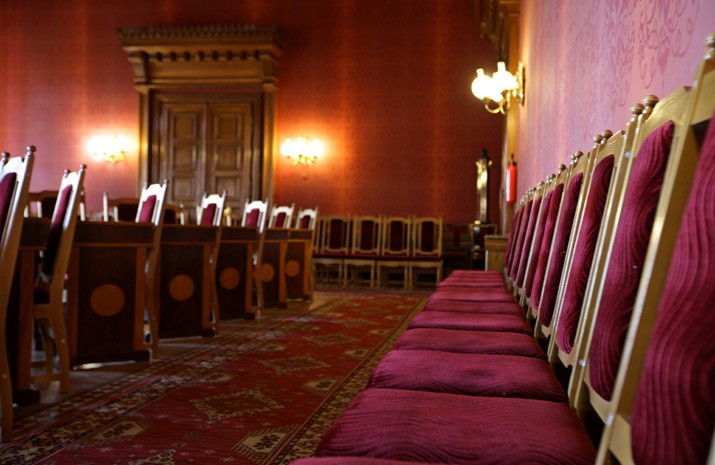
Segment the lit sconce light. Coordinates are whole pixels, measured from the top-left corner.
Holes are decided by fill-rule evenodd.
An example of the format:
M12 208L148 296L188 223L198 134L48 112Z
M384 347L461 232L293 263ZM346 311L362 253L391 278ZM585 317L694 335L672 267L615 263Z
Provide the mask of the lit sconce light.
M295 139L288 139L281 145L281 152L293 166L300 164L311 165L324 153L324 147L321 141L317 139L310 140L302 137L299 137Z
M505 114L510 106L510 98L514 97L522 106L524 102L524 66L520 62L515 76L505 69L505 63L501 60L498 64L498 70L490 77L484 74L483 68L477 69L477 76L473 81L471 86L472 94L483 102L487 111L494 114L498 113Z
M115 136L109 135L95 135L88 141L87 146L88 150L97 161L106 161L114 164L124 160L129 148L129 140L123 133Z

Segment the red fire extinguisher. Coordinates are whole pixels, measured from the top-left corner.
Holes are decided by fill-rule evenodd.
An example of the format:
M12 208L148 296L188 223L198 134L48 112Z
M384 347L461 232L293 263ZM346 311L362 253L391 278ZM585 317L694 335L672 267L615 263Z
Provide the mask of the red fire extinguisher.
M505 186L506 203L509 205L516 203L517 176L517 166L512 154L512 158L510 162L507 167Z

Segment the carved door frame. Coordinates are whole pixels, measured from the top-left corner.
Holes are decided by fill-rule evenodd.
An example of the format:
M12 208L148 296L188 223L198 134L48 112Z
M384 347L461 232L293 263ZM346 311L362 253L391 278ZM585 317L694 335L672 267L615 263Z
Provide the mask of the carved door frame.
M261 95L261 143L260 168L252 171L252 196L273 199L273 168L277 151L275 125L278 59L282 52L283 34L274 26L247 25L218 25L169 27L119 28L119 35L132 67L135 87L139 94L139 154L137 184L137 193L145 183L159 181L152 169L159 152L158 139L153 132L156 127L154 109L159 95L176 93L199 94L228 94L244 93Z

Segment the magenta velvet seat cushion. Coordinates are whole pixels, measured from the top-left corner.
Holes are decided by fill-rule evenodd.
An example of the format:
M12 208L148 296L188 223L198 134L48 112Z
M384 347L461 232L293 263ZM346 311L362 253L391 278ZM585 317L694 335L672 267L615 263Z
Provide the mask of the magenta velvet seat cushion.
M491 354L512 355L545 359L545 355L534 338L530 335L512 332L474 331L457 330L434 328L414 328L403 333L395 342L394 349L399 350L430 350L459 353Z
M548 263L548 270L534 277L538 288L539 282L543 282L543 290L541 294L537 293L532 297L532 305L539 310L539 322L546 327L550 326L566 255L580 193L583 182L583 173L578 173L570 182L563 203L562 209L559 217L557 230L550 261ZM542 270L542 258L540 254L538 270Z
M156 195L149 195L145 200L142 205L142 206L138 222L141 223L148 223L152 222L153 215L155 206L157 199Z
M656 465L680 463L706 463L715 424L715 316L712 306L715 299L715 287L712 280L715 275L715 125L711 122L701 153L692 188L682 221L663 294L660 303L632 414L631 433L635 462Z
M532 253L531 246L534 239L534 235L539 214L543 198L541 197L535 200L528 220L526 232L524 239L522 251L517 266L517 271L515 281L518 287L523 287L525 279L528 261Z
M454 278L461 277L470 277L468 278L476 277L474 278L483 277L490 277L488 276L497 277L501 277L502 273L498 271L472 270L455 270L450 273L447 279L454 277Z
M506 314L470 314L451 312L438 312L422 312L415 317L410 324L408 328L438 328L464 330L495 331L519 332L526 334L531 334L532 330L525 318L521 316Z
M276 216L276 221L275 219L274 227L279 228L283 228L285 223L286 217L287 216L285 212L279 212Z
M526 464L571 465L592 465L595 459L595 450L579 420L567 404L529 399L478 397L439 393L371 388L358 395L340 418L323 437L315 454L319 456L360 456L386 459L470 465L479 464L522 465Z
M511 302L480 302L458 301L438 301L434 302L427 302L423 310L424 312L439 311L443 311L480 314L481 313L504 314L508 314L524 316L524 311L518 304Z
M445 288L435 291L429 298L429 302L450 301L493 302L515 302L514 297L504 289Z
M592 178L575 249L569 272L568 284L565 291L556 339L559 349L566 353L570 353L573 347L584 296L592 265L596 244L611 180L615 158L612 154L602 160L595 169Z
M437 465L424 462L394 461L395 460L380 459L361 457L339 457L316 457L300 459L290 462L290 465L417 465Z
M524 206L521 206L514 215L511 229L509 233L507 244L507 248L505 256L505 269L510 269L510 265L512 261L517 240L522 217L524 212Z
M674 131L674 124L670 122L657 129L644 140L638 156L633 163L620 219L614 240L609 264L604 284L589 354L589 376L593 389L604 398L610 399L634 302L640 281L642 269L652 229Z
M468 287L493 289L491 288L504 289L505 287L505 283L503 278L472 279L458 279L448 279L441 282L437 285L437 289L460 287Z
M372 373L367 387L427 391L493 397L515 397L563 402L567 401L565 393L548 365L544 360L536 358L506 355L453 353L430 350L392 350L382 360Z

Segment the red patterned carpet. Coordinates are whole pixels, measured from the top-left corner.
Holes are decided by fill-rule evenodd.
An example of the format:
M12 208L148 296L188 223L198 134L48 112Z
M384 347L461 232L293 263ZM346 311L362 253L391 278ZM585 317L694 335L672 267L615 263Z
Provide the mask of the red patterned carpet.
M310 456L322 434L364 386L371 371L422 304L424 295L393 293L336 293L332 301L304 313L271 320L259 320L239 331L219 336L197 348L160 362L89 392L71 398L18 423L19 435L15 441L0 446L0 463L5 465L31 463L54 464L114 464L119 465L162 464L285 464L298 457ZM26 433L21 424L37 424L54 417L55 422Z

